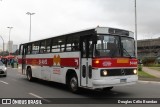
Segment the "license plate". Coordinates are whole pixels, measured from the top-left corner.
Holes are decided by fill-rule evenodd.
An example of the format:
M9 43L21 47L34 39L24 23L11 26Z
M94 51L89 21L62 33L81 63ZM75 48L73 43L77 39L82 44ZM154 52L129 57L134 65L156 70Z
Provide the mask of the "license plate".
M120 83L123 83L127 82L127 79L120 79Z

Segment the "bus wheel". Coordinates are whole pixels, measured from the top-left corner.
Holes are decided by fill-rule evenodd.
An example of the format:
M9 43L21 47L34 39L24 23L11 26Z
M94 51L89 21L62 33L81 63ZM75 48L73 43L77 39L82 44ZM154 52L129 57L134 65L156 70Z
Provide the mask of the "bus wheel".
M27 68L27 74L26 72L27 76L27 78L30 82L31 81L33 80L31 68L29 68L31 67Z
M71 75L70 80L69 78L69 83L68 84L70 89L73 93L77 93L78 91L78 80L76 75Z
M102 89L104 90L102 91L109 91L114 88L112 87L107 87Z

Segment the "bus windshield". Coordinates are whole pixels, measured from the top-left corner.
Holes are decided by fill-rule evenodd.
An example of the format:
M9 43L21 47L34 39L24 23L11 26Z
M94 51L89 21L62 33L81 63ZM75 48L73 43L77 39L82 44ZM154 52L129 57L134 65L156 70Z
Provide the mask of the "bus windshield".
M121 56L126 57L134 57L135 53L134 55L135 52L134 47L134 39L132 38L124 37L109 35L98 35L98 36L95 52L95 57L123 57ZM121 46L120 44L121 42Z
M121 37L122 51L124 57L135 57L135 50L134 39L132 38L125 37Z

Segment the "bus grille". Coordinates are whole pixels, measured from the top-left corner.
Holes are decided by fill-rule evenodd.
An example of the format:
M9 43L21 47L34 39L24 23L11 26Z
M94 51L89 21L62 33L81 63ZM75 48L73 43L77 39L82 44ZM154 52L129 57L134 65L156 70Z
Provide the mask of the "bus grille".
M103 70L106 70L108 72L107 76L118 76L131 75L135 75L133 71L135 70L133 69L104 69L102 70L101 71L101 76L104 76L102 74Z

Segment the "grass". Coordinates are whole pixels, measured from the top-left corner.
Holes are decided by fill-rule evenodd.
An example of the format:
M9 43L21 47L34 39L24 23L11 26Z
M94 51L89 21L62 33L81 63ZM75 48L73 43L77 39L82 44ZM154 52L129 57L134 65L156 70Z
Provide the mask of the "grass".
M160 64L149 64L147 65L144 66L153 67L160 67Z
M144 78L156 78L156 77L147 73L143 71L138 71L138 76Z

